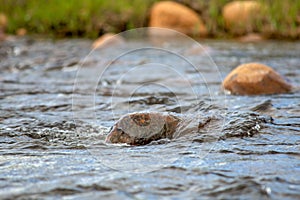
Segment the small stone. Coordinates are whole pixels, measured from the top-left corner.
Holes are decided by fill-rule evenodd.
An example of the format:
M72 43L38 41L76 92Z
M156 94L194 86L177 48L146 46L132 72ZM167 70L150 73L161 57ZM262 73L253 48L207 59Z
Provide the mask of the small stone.
M123 44L125 41L121 36L113 33L106 33L93 42L92 47L93 49L98 48L104 48L117 45Z
M5 14L1 13L0 14L0 41L2 41L6 39L6 35L5 32L7 25L7 18Z
M27 30L24 28L19 28L18 30L17 28L16 34L19 36L23 36L27 34Z
M254 95L273 94L286 93L291 92L292 86L284 80L284 78L271 68L265 65L257 63L250 63L246 64L242 64L235 69L227 76L223 82L223 88L231 92L231 94L242 95Z
M248 43L249 41L249 43L252 42L260 42L265 40L265 39L262 35L253 33L250 33L246 35L238 38L239 41L242 42Z
M207 30L203 22L195 11L185 6L175 2L169 1L161 1L163 2L158 2L154 4L151 10L150 17L150 21L149 26L152 27L167 28L175 30L188 35L203 36L207 35Z
M5 29L7 25L7 18L5 14L1 13L0 14L0 29Z

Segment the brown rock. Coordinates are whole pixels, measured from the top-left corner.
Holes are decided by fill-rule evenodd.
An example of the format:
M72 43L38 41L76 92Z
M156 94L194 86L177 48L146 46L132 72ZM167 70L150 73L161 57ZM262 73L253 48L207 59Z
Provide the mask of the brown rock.
M259 34L251 33L249 34L248 34L244 36L238 38L239 41L242 42L248 43L249 42L260 42L265 40L265 38L261 35Z
M16 34L19 36L23 36L27 34L27 30L24 28L19 28L18 30L17 28Z
M5 14L1 13L0 14L0 41L4 40L6 39L5 30L7 26L7 18Z
M282 76L281 76L271 68L265 65L257 63L250 63L246 64L242 64L235 69L227 76L223 82L223 88L231 92L231 94L244 95L252 95L271 94L286 93L291 91L292 87L289 83L286 82Z
M6 35L0 28L0 41L3 41L7 39Z
M93 50L95 48L102 48L112 46L123 44L125 42L123 38L119 35L112 33L106 33L93 42L92 46Z
M177 127L177 126L180 121L180 119L175 116L167 114L161 113L152 112L150 113L134 113L128 114L124 116L115 124L110 132L106 138L106 142L111 143L126 143L132 145L142 145L147 144L153 141L165 138L172 139Z
M7 18L5 14L1 13L0 14L0 30L1 28L5 29L7 25Z
M260 3L256 1L252 0L247 0L249 1L234 1L227 4L223 7L222 12L223 18L226 26L232 33L237 34L244 34L250 32L252 32L255 27L255 21L258 20L259 14L263 12L263 5Z
M152 27L169 28L189 35L204 36L207 34L207 30L203 22L200 18L195 11L185 6L175 2L169 1L163 1L154 4L151 10L150 17L150 21L149 26Z
M300 27L300 13L299 13L296 18L296 21L297 27Z
M203 55L207 54L208 55L212 53L213 51L213 49L208 46L200 45L202 46L198 45L194 45L187 49L186 50L184 53L186 55Z

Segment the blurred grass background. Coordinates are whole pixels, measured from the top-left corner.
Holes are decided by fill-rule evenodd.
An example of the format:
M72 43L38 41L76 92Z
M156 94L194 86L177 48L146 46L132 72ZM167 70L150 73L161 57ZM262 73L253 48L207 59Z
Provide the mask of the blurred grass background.
M148 22L151 5L160 0L120 0L116 1L106 0L0 0L0 11L6 15L9 21L7 29L8 33L15 34L18 28L25 28L29 34L42 34L55 37L85 37L94 38L107 32L120 32L134 28L147 26ZM256 31L265 35L270 38L279 38L300 39L300 0L259 0L267 5L268 9L263 15L263 20L256 24ZM194 9L204 21L209 31L209 36L219 38L232 37L232 34L225 29L221 13L222 7L232 0L175 0Z

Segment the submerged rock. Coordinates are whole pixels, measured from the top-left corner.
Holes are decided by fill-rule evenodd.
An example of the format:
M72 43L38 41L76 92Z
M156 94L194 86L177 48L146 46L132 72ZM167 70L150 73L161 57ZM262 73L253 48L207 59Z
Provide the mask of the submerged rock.
M112 128L112 129L106 138L106 142L111 143L126 143L132 145L144 145L156 140L167 138L172 139L176 130L177 126L181 119L173 115L162 113L150 112L152 113L134 113L123 116Z
M265 65L257 63L250 63L246 64L242 64L235 69L227 76L223 82L223 88L231 92L231 94L244 95L254 95L271 94L286 93L291 91L292 86L284 80L284 78L271 68Z
M181 32L185 34L192 35L204 36L207 34L207 30L203 22L200 18L195 11L185 6L175 2L169 1L164 1L155 3L151 10L150 17L150 21L149 26L152 27L169 28Z
M255 22L263 10L263 5L259 2L253 0L250 0L246 1L235 1L228 3L223 7L222 12L223 18L226 26L232 33L239 34L244 34L253 31L254 25L255 27Z

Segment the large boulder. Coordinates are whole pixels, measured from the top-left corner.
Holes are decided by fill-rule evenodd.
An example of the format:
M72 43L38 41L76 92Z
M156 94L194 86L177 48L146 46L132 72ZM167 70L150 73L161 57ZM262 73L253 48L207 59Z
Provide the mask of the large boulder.
M151 10L149 26L152 27L167 28L175 30L181 32L185 34L197 36L204 36L207 34L207 30L203 22L200 18L195 11L185 6L175 2L169 1L161 1L163 2L158 2L154 4Z
M284 80L284 78L271 68L265 65L257 63L250 63L246 64L243 64L234 69L225 79L223 82L223 88L231 92L231 94L244 95L252 95L271 94L286 93L291 91L292 86Z
M262 14L263 12L263 5L259 2L253 0L250 0L246 1L235 1L228 3L223 7L222 11L223 19L224 19L225 25L229 31L235 34L243 34L251 32L255 29L255 24L256 22Z

